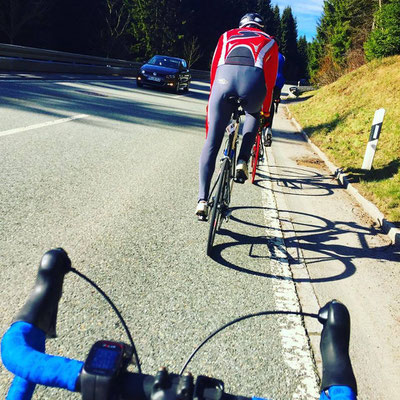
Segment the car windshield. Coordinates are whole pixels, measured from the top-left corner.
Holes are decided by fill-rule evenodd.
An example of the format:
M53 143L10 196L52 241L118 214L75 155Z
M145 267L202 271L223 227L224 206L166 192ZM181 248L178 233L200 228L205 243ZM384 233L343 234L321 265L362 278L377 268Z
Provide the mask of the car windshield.
M155 56L149 60L148 64L153 65L163 66L163 67L179 69L180 60L169 58L167 57Z

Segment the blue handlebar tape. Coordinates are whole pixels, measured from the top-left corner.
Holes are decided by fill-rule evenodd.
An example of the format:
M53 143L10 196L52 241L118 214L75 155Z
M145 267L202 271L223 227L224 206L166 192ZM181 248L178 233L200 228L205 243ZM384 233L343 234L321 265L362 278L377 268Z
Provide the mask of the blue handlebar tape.
M45 354L45 333L41 330L29 323L20 321L13 324L4 335L1 344L1 355L4 366L17 377L13 382L8 395L8 400L20 400L31 399L27 396L29 391L31 396L36 384L67 389L71 391L75 391L76 383L78 377L83 366L83 362L62 357Z
M8 392L6 400L31 400L34 391L37 384L29 382L22 378L15 376Z
M344 386L331 386L328 390L328 395L324 392L321 393L320 400L356 400L356 396L354 392L350 387Z

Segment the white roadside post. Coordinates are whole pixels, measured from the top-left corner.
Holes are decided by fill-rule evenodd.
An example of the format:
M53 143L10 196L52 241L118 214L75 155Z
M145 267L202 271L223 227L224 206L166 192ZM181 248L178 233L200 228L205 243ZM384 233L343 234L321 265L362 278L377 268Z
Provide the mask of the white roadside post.
M381 108L376 111L374 117L372 125L369 139L362 166L362 170L371 170L373 161L375 154L382 126L385 113L385 109Z

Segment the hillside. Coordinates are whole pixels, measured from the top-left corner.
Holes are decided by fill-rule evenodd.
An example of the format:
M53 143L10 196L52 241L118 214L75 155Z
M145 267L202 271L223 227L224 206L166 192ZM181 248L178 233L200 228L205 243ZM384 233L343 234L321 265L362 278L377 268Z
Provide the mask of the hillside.
M303 94L300 102L289 103L289 107L292 113L315 144L324 151L333 163L344 170L348 175L351 181L364 196L375 204L384 214L387 219L400 225L400 55L380 60L374 61L344 76L337 81L316 91ZM362 164L375 110L384 107L386 114L373 165L373 170L368 172L360 169Z

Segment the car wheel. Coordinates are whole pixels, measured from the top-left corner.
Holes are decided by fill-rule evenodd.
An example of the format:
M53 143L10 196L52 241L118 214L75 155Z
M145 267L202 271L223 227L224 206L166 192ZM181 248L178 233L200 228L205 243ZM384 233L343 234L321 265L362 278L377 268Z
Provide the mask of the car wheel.
M142 83L137 80L136 83L137 83L137 87L142 88L143 87L143 83Z

